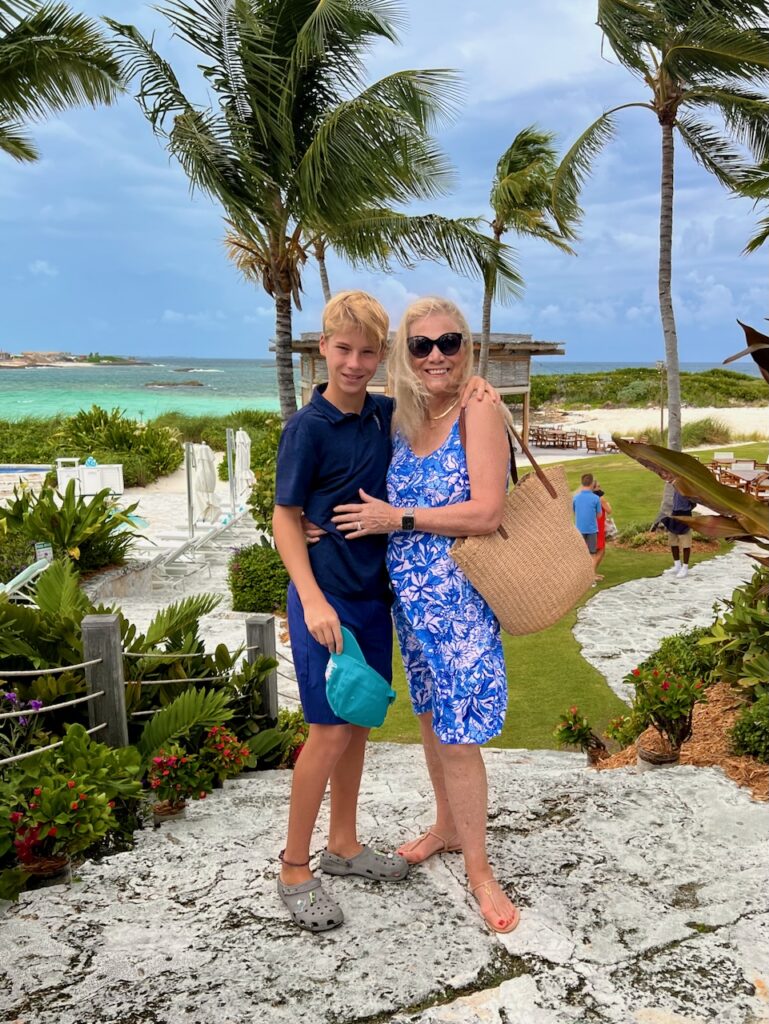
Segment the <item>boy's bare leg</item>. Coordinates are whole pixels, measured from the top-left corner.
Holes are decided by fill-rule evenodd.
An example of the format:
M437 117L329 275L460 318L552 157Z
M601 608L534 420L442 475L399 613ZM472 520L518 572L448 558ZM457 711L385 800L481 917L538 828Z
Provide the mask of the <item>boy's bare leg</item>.
M469 888L493 879L493 872L488 860L486 848L487 807L488 799L486 772L480 748L473 744L440 744L439 749L444 771L447 794L462 847ZM496 927L503 927L513 920L515 911L512 903L496 881L491 881L489 894L482 888L477 890L475 896L484 915L494 915Z
M433 716L431 711L418 716L425 759L435 798L436 811L433 831L450 843L457 837L457 830L448 800L443 764L439 749L440 743L433 729ZM404 844L398 849L398 853L408 858L409 853L416 852L420 859L424 859L441 848L439 841L428 835Z
M360 853L362 849L357 837L357 809L359 792L369 729L350 724L350 741L331 773L330 824L329 828L328 851L344 858L351 858Z
M280 876L283 884L294 885L309 880L314 875L305 862L309 861L311 837L328 781L338 761L344 754L351 740L351 727L344 725L326 725L310 724L308 738L294 767L289 815L288 831L284 856L286 863L282 864Z

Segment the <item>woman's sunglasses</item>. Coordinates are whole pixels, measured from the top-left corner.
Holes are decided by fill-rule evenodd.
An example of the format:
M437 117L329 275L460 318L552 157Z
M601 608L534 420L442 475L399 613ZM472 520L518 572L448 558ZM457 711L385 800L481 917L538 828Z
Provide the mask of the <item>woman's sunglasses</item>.
M417 358L426 358L432 351L434 346L438 347L440 353L446 356L455 356L461 348L463 337L462 332L451 332L442 334L438 339L432 339L422 336L408 337L407 343L410 353Z

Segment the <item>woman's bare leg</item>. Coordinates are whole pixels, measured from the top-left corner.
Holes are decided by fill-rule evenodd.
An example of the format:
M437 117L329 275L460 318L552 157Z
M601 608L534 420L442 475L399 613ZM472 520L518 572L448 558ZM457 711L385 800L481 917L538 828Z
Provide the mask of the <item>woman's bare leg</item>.
M475 896L485 917L498 928L503 928L514 919L515 907L493 877L493 872L487 858L486 839L488 793L486 772L480 748L474 744L445 744L437 742L442 764L447 796L462 847L469 887L473 889L485 882L489 882L488 892L485 887L477 890Z
M430 829L446 841L448 845L453 845L457 837L457 831L447 796L443 765L439 750L439 743L432 726L432 711L418 716L425 759L435 798L436 811L434 824ZM413 863L418 863L442 849L441 841L433 836L426 835L401 845L397 852Z

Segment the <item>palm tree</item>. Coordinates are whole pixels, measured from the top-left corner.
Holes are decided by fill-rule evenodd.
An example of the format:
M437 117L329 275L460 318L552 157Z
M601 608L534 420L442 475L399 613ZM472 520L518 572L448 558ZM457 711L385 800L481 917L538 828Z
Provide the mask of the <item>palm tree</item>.
M26 122L39 120L51 114L79 104L109 104L122 89L120 64L95 22L73 12L63 3L39 4L33 0L0 0L0 150L22 163L38 160L39 154L26 129Z
M563 251L574 254L567 240L575 238L573 227L578 212L576 207L563 215L560 225L553 218L553 182L557 164L557 154L553 143L556 136L530 125L518 133L511 144L498 161L490 195L493 218L490 223L493 238L497 243L508 230L517 234L545 240ZM487 374L492 302L495 290L495 274L492 266L485 276L482 316L482 333L479 359L478 372L482 377Z
M605 112L579 137L562 161L554 182L555 209L557 213L565 202L574 202L595 156L616 133L616 112L629 108L647 109L658 119L661 135L661 192L658 288L668 379L669 430L668 441L670 449L681 450L681 408L678 346L671 290L672 237L674 181L674 141L677 133L698 163L731 189L747 167L741 146L750 151L757 162L769 158L769 101L750 84L769 80L769 41L764 27L769 11L768 0L605 0L598 0L598 24L620 63L645 84L651 95L647 100L622 104ZM710 120L714 114L724 123L720 128Z
M128 77L139 77L138 98L151 125L183 167L193 185L219 200L230 223L256 256L256 274L276 304L275 344L280 404L284 420L296 409L292 355L292 309L299 296L307 241L318 237L336 244L341 229L349 230L363 260L373 243L361 234L363 225L393 232L400 247L408 248L402 235L403 219L389 207L415 199L429 199L448 190L450 169L429 133L454 107L458 91L453 73L442 70L401 71L364 86L364 55L371 44L383 38L395 42L400 6L391 0L169 0L160 9L180 37L204 55L201 71L217 100L216 107L198 108L186 98L173 71L135 27L107 20L119 38ZM453 222L423 217L412 220L410 251L439 256L454 268L479 271L489 262L496 262L503 287L517 283L517 275L501 248L475 231L454 229Z

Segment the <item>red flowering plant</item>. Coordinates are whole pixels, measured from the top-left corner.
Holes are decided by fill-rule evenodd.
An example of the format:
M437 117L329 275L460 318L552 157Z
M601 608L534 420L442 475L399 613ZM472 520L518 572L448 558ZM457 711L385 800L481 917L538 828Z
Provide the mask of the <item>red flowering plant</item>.
M85 774L55 771L43 775L36 785L24 785L21 777L3 784L0 794L0 858L14 850L17 860L24 866L29 866L40 860L61 855L71 855L91 847L115 827L114 804Z
M225 779L239 774L245 767L253 767L256 763L256 757L245 743L239 740L237 736L224 725L215 725L209 729L199 751L201 764L216 778L222 783Z
M627 678L634 684L636 692L632 712L647 726L653 726L673 750L677 750L691 736L693 711L696 704L707 700L705 680L677 674L660 668L639 667L632 670Z
M189 798L202 799L212 790L212 774L209 768L203 764L200 755L189 753L176 744L161 748L150 760L146 781L154 802L180 808Z

